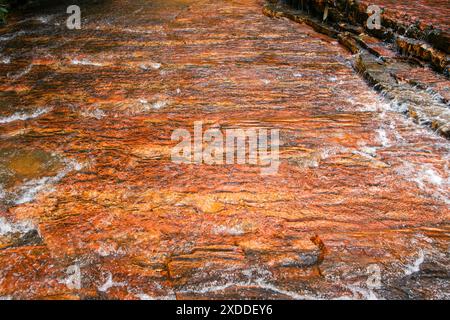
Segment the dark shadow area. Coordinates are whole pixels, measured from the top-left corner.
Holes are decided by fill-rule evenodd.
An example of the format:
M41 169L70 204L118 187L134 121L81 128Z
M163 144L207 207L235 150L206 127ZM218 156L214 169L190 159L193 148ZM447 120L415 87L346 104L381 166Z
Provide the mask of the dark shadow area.
M51 13L57 11L61 11L61 8L67 7L71 5L75 5L92 8L90 7L102 6L110 2L109 0L41 0L0 0L0 4L8 11L5 15L5 18L2 24L0 20L0 26L8 23L8 17L15 14L26 16L32 14Z

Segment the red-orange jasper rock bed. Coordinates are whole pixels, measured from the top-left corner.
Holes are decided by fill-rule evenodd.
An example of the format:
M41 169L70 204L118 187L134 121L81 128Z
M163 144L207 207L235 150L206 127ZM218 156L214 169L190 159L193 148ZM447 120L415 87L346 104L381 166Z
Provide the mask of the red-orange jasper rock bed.
M351 54L335 40L314 31L311 27L283 19L272 19L262 14L262 0L223 1L166 0L145 2L128 0L82 6L82 30L67 30L65 8L42 9L32 14L12 15L7 25L0 30L0 297L7 299L67 299L310 298L449 298L449 141L400 114L353 70ZM280 166L277 174L263 177L258 166L230 164L218 165L175 164L170 159L172 131L180 127L192 132L194 121L203 121L204 127L280 129ZM372 286L374 271L379 275L380 284Z

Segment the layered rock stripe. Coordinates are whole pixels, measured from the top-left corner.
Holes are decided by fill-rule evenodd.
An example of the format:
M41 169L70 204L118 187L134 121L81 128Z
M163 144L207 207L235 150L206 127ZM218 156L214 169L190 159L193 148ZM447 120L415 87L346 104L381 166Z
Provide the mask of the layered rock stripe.
M1 84L0 133L1 170L0 297L16 299L72 299L339 298L449 298L448 141L395 110L352 68L353 56L335 40L304 25L285 19L273 19L262 14L263 1L196 1L184 0L141 2L129 0L92 4L82 8L82 30L67 30L65 8L43 9L39 12L12 16L8 25L1 30ZM259 166L174 164L170 157L172 131L180 127L192 132L194 121L203 121L205 128L218 124L221 129L254 127L280 130L280 167L277 175L261 176ZM369 282L373 266L379 267L381 286L373 287Z

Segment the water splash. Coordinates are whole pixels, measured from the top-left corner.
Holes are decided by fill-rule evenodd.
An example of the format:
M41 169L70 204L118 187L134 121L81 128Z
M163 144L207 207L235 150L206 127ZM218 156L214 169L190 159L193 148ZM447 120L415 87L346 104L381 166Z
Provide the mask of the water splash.
M20 71L19 72L14 74L10 73L7 74L7 77L13 79L13 80L17 80L21 78L27 74L32 70L33 66L34 65L30 64L24 70Z
M11 58L9 57L3 57L0 59L0 63L5 64L10 64L11 62Z
M162 65L159 63L155 62L151 62L147 64L141 64L140 67L142 70L146 71L151 69L156 70L160 69Z
M176 300L176 296L175 294L171 294L162 296L151 296L147 294L143 293L139 293L135 295L141 300Z
M213 229L213 233L221 235L241 235L245 233L245 232L241 226L234 226L232 227L224 226L220 225L222 226L217 226Z
M112 287L117 286L122 287L128 285L124 282L115 282L114 283L113 278L111 273L108 273L108 277L106 281L102 286L98 287L98 290L102 292L106 292L107 291Z
M91 109L80 111L80 115L84 117L93 118L99 120L105 117L106 115L106 114L103 110L96 108L97 109L89 110Z
M391 146L391 142L389 138L387 137L387 133L385 129L384 128L380 128L376 130L377 134L377 139L381 145L383 147L387 147Z
M399 174L405 177L406 180L413 182L419 187L422 191L432 195L436 199L442 201L447 204L450 204L450 193L448 189L449 182L449 178L443 178L436 170L431 164L416 164L403 160L402 161L402 165L395 171Z
M168 101L164 100L159 100L157 101L152 104L152 108L155 109L159 109L163 108L168 105Z
M27 220L25 221L21 221L16 223L8 222L5 217L0 217L0 236L3 236L9 234L19 233L23 234L28 232L32 230L36 230L36 228L32 222Z
M0 41L9 41L14 39L19 36L26 34L26 32L22 30L17 32L16 32L2 36L0 37Z
M103 66L103 64L98 62L94 62L87 59L72 59L71 62L72 65L76 65L91 66L99 66L97 67Z
M357 284L354 284L350 285L344 286L352 292L352 297L349 299L358 300L362 299L367 300L380 300L380 299L372 289L367 289L362 287Z
M67 277L63 279L58 281L59 283L64 284L70 289L74 289L78 290L81 289L81 271L80 266L79 264L75 264L70 266L69 267L66 271L67 275Z
M115 245L111 244L103 244L97 249L97 253L101 256L103 257L112 256L121 255L125 254L125 251L119 248L118 250Z
M295 300L313 300L324 299L319 296L307 295L299 294L299 293L283 289L268 282L264 279L260 278L252 281L233 281L222 283L215 281L205 284L199 287L189 288L179 291L181 293L208 294L207 293L224 291L229 288L236 287L254 287L268 291L274 292L280 294L287 296Z
M19 121L23 121L36 118L42 115L47 113L53 109L49 108L45 107L47 108L39 108L33 112L31 113L21 112L17 112L13 114L10 116L4 117L0 117L0 124L11 123L9 122Z
M419 253L418 258L411 264L406 266L405 271L405 275L410 275L412 274L420 271L420 267L424 261L425 259L425 254L423 250L420 250Z
M39 193L44 192L54 192L54 185L64 178L66 175L72 171L77 171L81 170L83 166L77 162L72 160L66 160L66 165L64 169L55 176L51 177L44 177L39 179L35 179L27 181L14 192L17 195L13 201L14 205L19 205L33 201Z

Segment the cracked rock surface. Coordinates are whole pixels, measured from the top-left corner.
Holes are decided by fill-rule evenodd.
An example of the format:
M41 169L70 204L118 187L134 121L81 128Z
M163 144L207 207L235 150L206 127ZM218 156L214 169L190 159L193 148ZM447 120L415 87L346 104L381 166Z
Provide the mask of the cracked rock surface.
M334 38L316 31L313 27L286 19L273 19L262 14L263 0L215 1L174 0L142 1L126 0L92 4L83 8L83 29L75 31L65 29L65 8L44 9L11 17L8 25L0 30L0 297L7 299L151 299L260 298L283 299L335 298L449 298L449 140L406 117L380 96L353 68L354 56ZM280 165L277 175L263 176L258 166L237 164L210 165L178 164L170 160L172 130L180 128L193 132L194 121L202 121L205 129L217 124L221 129L254 127L280 130ZM374 286L370 279L375 272L380 281ZM427 78L419 73L415 79L423 84Z

